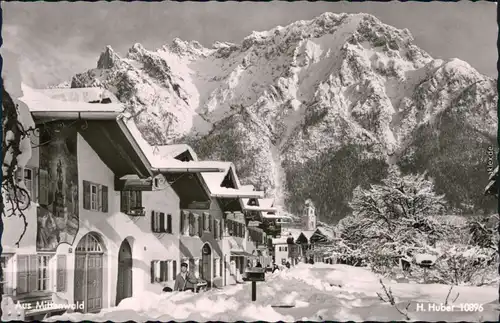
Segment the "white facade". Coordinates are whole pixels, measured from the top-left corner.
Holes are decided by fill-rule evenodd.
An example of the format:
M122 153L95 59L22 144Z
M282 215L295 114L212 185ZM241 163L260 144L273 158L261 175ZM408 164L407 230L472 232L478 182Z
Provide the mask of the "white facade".
M279 265L284 265L288 260L289 262L289 257L288 244L284 243L278 243L274 244L273 242L274 250L275 263Z
M36 287L31 286L30 291L24 294L41 295L56 293L73 305L75 298L75 291L82 282L75 281L77 247L80 241L89 233L98 239L100 245L98 249L102 250L102 285L96 297L100 297L98 307L104 308L116 305L118 266L118 252L123 241L127 241L131 247L132 259L132 282L131 291L134 296L145 290L159 292L166 286L174 287L174 270L178 272L180 267L179 236L179 199L170 187L162 191L142 192L142 203L145 208L145 216L130 216L120 212L120 192L114 190L115 176L87 142L78 133L77 138L78 189L79 203L79 228L72 244L64 243L59 244L54 252L37 252L37 213L36 200L25 212L28 224L26 232L18 248L14 245L22 232L23 222L19 217L4 218L4 223L2 264L5 268L4 293L21 299L19 283L24 271L18 268L26 265L25 259L37 258L38 266L34 261L30 263L30 272L37 277ZM108 187L108 212L92 211L83 208L83 180ZM152 233L152 210L171 214L172 233ZM32 169L34 179L28 179L35 195L38 196L36 172L39 167L39 148L33 148L33 155L26 168L28 175ZM162 281L152 282L151 275L153 261L168 261L168 277L163 277ZM58 289L57 284L64 280L64 286Z

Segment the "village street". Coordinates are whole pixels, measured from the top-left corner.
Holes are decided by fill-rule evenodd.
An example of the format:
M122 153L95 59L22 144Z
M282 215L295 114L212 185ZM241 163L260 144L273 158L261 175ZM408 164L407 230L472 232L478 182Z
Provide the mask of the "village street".
M342 265L330 265L319 263L314 265L300 264L288 270L277 272L266 277L266 281L257 283L257 301L251 302L251 283L228 286L220 290L213 290L203 293L165 293L161 295L150 293L145 293L122 301L118 307L103 310L98 314L85 314L75 313L51 318L50 321L62 320L79 321L83 320L100 321L120 321L133 320L139 322L148 320L171 321L235 321L239 320L252 321L256 320L289 322L299 320L321 321L326 320L378 320L382 321L397 320L413 320L436 321L465 321L472 322L496 320L498 316L496 301L497 291L496 287L472 287L464 286L454 287L451 293L453 300L458 292L457 300L445 310L440 310L440 306L444 305L451 286L435 284L425 285L421 284L399 283L383 280L384 285L392 290L397 308L379 299L378 293L386 298L378 277L366 269ZM477 304L474 311L472 304ZM407 303L411 302L406 311Z

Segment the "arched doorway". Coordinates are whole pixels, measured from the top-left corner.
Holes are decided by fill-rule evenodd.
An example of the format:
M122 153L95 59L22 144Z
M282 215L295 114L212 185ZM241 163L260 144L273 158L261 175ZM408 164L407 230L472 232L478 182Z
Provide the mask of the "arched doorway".
M207 243L205 243L202 248L202 271L201 269L202 276L201 278L207 281L207 287L211 287L212 283L212 262L211 260L212 250L211 246Z
M122 243L119 250L118 259L118 269L116 293L116 305L118 305L120 301L124 299L132 296L132 288L133 282L132 277L132 249L128 241L125 239Z
M87 233L80 241L77 246L75 251L74 292L74 297L75 303L79 302L84 304L83 313L92 313L99 312L103 306L103 261L104 249L98 236L94 233Z

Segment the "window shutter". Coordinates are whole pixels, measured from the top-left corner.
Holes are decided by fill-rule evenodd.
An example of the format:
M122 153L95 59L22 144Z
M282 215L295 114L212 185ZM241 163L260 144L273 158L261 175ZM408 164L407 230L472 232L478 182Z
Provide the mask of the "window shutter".
M204 217L201 217L201 220L199 215L196 219L197 221L198 234L200 238L201 237L202 237L204 229L203 231L203 229L202 220L204 223Z
M151 283L155 283L155 261L151 261L151 265L150 263L151 268L150 269Z
M209 217L208 226L209 226L208 230L211 232L212 232L213 222L213 218L211 214L209 214L208 217Z
M57 258L57 292L62 292L66 291L66 255L58 255Z
M183 235L184 231L184 219L185 215L183 211L180 212L180 217L179 226L180 232L179 230L180 235Z
M134 206L138 207L142 207L142 191L137 191L135 192L136 196L136 205Z
M128 213L128 199L126 195L127 192L125 191L121 191L120 194L120 212L124 213Z
M165 213L161 212L159 214L159 232L166 232L165 227Z
M37 290L37 275L38 259L37 255L30 255L29 258L29 265L28 288L28 292L33 292Z
M202 231L205 231L207 229L206 224L206 213L203 213L201 218L202 222L201 224L202 226Z
M167 233L170 233L171 234L173 230L172 229L172 216L171 214L167 214Z
M156 223L155 216L155 211L151 211L151 230L152 232L156 232L156 225L155 221Z
M90 210L90 182L84 180L83 183L83 208L87 210ZM42 174L43 173L39 174L42 175ZM41 193L40 195L42 195Z
M107 213L108 211L108 187L103 185L102 188L102 195L101 199L102 207L102 212Z
M45 206L49 204L48 197L48 171L44 169L39 169L39 180L38 184L39 190L39 204Z
M177 274L177 261L175 260L173 260L172 263L173 278L175 281Z
M18 255L17 258L17 293L20 294L27 293L28 291L28 285L29 263L29 256L27 255Z

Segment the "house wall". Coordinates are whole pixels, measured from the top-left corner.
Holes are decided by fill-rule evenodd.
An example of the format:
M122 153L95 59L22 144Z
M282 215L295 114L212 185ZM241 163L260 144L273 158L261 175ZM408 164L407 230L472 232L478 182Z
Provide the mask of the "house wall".
M66 290L58 295L68 300L70 304L74 301L75 281L75 249L80 241L87 233L92 232L96 234L102 242L105 251L103 265L103 308L115 305L118 270L118 251L121 244L126 238L132 248L133 267L132 271L133 279L132 295L137 295L144 290L155 292L160 292L164 286L173 287L174 278L165 283L151 283L151 260L177 260L177 273L180 269L179 234L179 199L171 188L160 191L148 192L143 192L143 205L146 209L146 215L142 217L131 217L120 212L120 192L114 190L114 174L104 163L83 138L78 134L77 139L77 153L79 210L79 226L73 243L62 243L57 246L54 255L66 255ZM13 246L19 235L19 230L13 228L20 227L21 220L15 218L5 221L5 227L10 229L4 231L2 242L4 252L11 252L15 253L8 265L12 270L12 287L16 289L16 256L20 254L36 254L37 225L29 225L19 248ZM107 186L108 190L108 212L83 210L83 180ZM160 211L172 214L172 234L151 232L151 210ZM56 291L56 257L52 257L49 264L50 278L50 291ZM28 223L37 224L36 206L26 210ZM39 149L35 148L31 159L27 165L39 167Z
M282 263L282 259L285 259L285 261L288 261L289 257L288 256L288 244L284 243L285 244L274 244L274 251L275 263L279 265L283 264ZM282 248L286 247L287 248L285 252L283 249L282 251L279 250L280 246Z
M173 279L166 284L151 283L151 260L179 260L179 252L178 236L179 228L179 200L175 194L170 188L163 191L143 192L143 205L146 209L146 215L142 217L131 217L120 212L120 192L114 190L114 175L81 136L78 136L78 164L81 181L85 180L108 186L109 190L109 213L105 213L86 210L80 207L80 228L74 247L76 247L81 238L89 232L95 232L99 234L104 243L106 251L107 268L104 269L104 307L114 305L116 296L116 281L118 273L118 249L125 238L129 242L132 250L133 264L133 293L139 293L144 290L160 292L165 284L173 287ZM172 220L173 234L159 234L151 232L151 210L164 211L173 215ZM68 269L74 269L74 254L68 254ZM68 245L61 245L58 252L67 252ZM68 286L74 286L72 275L68 275ZM68 290L67 299L73 299L73 291ZM83 190L80 190L80 200L83 201ZM177 263L178 271L181 266Z
M203 245L207 243L210 245L212 253L210 258L211 270L212 275L211 280L216 286L224 286L224 274L221 278L220 272L214 273L213 267L214 259L219 258L220 260L220 266L224 266L225 252L222 237L214 238L213 227L211 232L204 231L201 237L199 237L197 231L194 236L184 235L180 236L179 246L181 259L198 259L201 263ZM216 219L223 223L222 211L215 199L211 198L210 209L183 209L187 212L193 212L203 217L203 213L211 213L212 219ZM180 223L177 223L177 230L180 230ZM200 218L200 226L202 222Z

